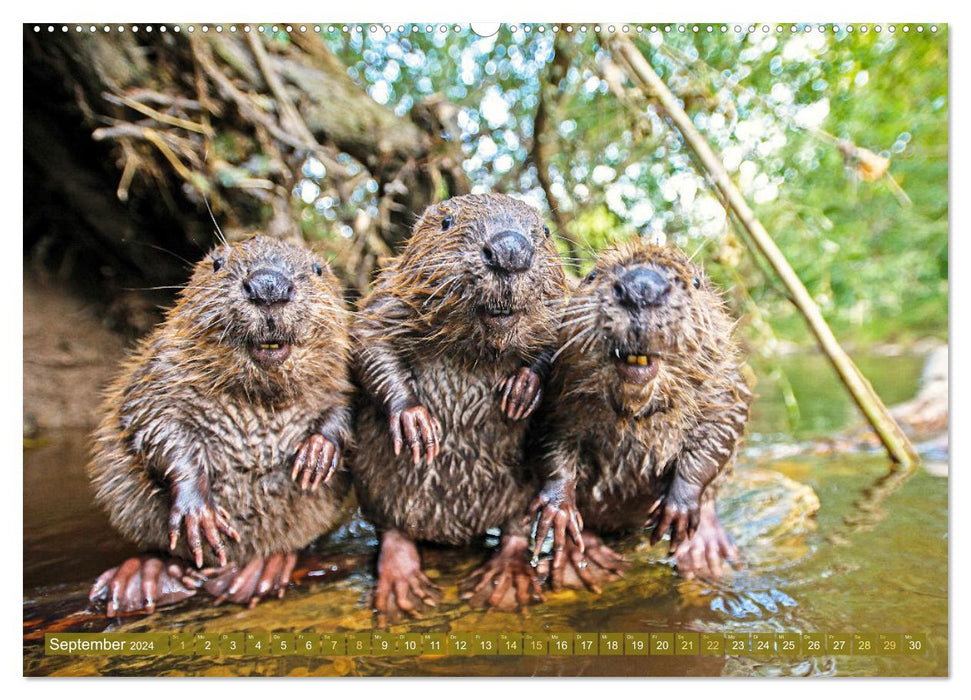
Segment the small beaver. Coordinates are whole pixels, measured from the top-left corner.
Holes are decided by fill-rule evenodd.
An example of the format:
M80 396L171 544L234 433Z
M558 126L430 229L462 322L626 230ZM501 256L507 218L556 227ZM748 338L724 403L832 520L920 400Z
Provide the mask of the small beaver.
M527 420L540 400L565 291L565 278L557 251L538 211L504 194L461 195L426 209L401 255L383 270L351 329L363 392L356 418L358 450L347 458L363 514L382 531L374 606L382 620L404 612L413 615L437 601L438 588L422 573L415 540L454 545L465 544L492 528L502 528L501 546L493 559L459 586L474 605L490 604L508 608L541 598L538 582L528 564L528 541L520 520L540 484L523 460Z
M331 528L341 516L350 478L338 465L350 432L351 395L348 325L339 284L326 265L304 247L258 235L242 242L219 246L199 263L161 326L141 342L109 388L89 470L98 501L107 511L113 526L142 549L167 555L146 554L105 572L91 589L91 600L107 598L108 614L145 610L192 595L201 584L219 597L253 604L271 591L283 595L296 559L294 552ZM203 565L224 567L217 574Z
M554 534L553 586L586 584L592 591L621 572L626 564L592 533L619 533L653 525L652 544L671 531L671 548L681 571L689 575L706 570L718 576L723 561L738 554L714 513L717 484L729 474L747 417L752 394L742 374L733 332L734 325L716 291L700 270L677 248L640 242L604 255L577 288L565 311L550 386L539 419L543 472L550 478L531 507L537 514L537 548L552 527Z

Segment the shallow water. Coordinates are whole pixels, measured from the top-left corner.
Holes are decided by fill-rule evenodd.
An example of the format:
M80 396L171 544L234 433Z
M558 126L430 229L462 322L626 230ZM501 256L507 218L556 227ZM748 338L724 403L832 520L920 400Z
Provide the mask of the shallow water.
M614 543L634 564L624 580L606 588L600 597L583 591L552 594L527 614L474 611L456 598L455 582L485 559L484 549L423 551L426 565L447 591L444 602L424 620L391 628L397 632L673 632L678 631L731 632L914 633L927 635L929 651L923 656L707 657L300 657L239 658L161 657L70 658L45 656L41 640L44 629L187 632L286 631L370 631L374 625L365 601L372 581L374 532L357 519L315 547L312 569L284 600L264 603L253 610L208 606L201 596L150 616L110 620L86 610L84 595L94 576L132 552L111 530L104 516L93 508L83 472L87 437L76 432L46 436L44 444L24 452L24 671L31 675L119 674L282 675L440 674L451 675L938 675L947 674L948 481L922 469L907 479L887 480L888 464L880 453L816 455L807 440L854 425L859 420L822 357L797 355L781 362L800 402L801 422L792 427L772 381L762 380L738 477L720 500L719 514L743 552L744 562L721 582L687 581L674 573L660 545L652 550L641 536ZM911 397L916 389L921 364L920 357L866 357L860 364L889 404Z

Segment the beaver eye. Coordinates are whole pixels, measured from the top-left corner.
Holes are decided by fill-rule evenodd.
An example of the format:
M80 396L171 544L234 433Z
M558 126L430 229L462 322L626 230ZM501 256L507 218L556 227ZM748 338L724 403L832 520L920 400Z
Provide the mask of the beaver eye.
M543 229L544 233L547 237L550 237L551 233L549 227L545 225L544 225Z
M314 263L312 267L313 272L318 276L322 275L323 270L320 264L318 263Z
M224 259L220 257L216 257L212 259L212 266L214 273L221 269L224 264Z
M701 285L701 281L699 277L693 275L692 280L692 284L695 289L699 289Z
M442 220L441 224L443 232L444 231L448 230L451 226L453 222L451 215L446 215Z
M585 280L586 282L590 282L594 281L597 277L597 271L593 269L587 276Z

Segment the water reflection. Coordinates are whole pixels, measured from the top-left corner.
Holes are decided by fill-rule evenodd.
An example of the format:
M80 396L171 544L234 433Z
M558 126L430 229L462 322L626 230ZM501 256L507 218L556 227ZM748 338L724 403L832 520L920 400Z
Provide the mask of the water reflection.
M626 578L597 595L571 591L553 595L525 615L472 610L457 598L456 582L486 559L484 548L422 550L429 573L445 587L446 596L439 608L423 620L393 627L395 632L532 631L869 632L914 632L928 634L930 651L923 657L541 657L377 657L195 658L191 657L86 659L45 657L38 641L46 629L142 631L371 631L373 622L367 603L373 580L374 530L360 519L351 520L302 560L298 585L284 600L265 603L252 610L229 606L214 608L202 596L151 616L109 620L87 607L83 597L92 578L130 552L92 507L83 472L86 435L50 435L46 444L25 453L24 534L25 562L25 672L29 674L208 675L266 674L287 675L431 674L574 675L793 675L942 674L947 672L947 481L921 470L908 480L887 473L887 463L880 454L816 455L803 450L765 448L774 443L760 438L773 423L757 419L742 466L720 500L719 515L743 553L743 562L720 581L678 577L663 545L651 548L644 537L630 537L611 543L634 562ZM819 396L810 405L827 405ZM833 390L820 380L823 393Z

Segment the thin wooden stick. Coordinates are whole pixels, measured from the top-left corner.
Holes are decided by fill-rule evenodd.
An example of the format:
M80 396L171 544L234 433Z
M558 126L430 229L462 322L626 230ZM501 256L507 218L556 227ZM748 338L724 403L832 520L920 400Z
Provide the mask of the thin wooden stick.
M643 55L626 36L615 35L607 40L628 70L630 78L650 95L656 97L664 111L681 133L687 145L693 150L757 249L768 261L791 295L792 299L854 400L879 437L894 463L902 469L912 470L919 461L916 450L869 383L840 345L805 286L734 184L720 159L696 128L677 100Z

